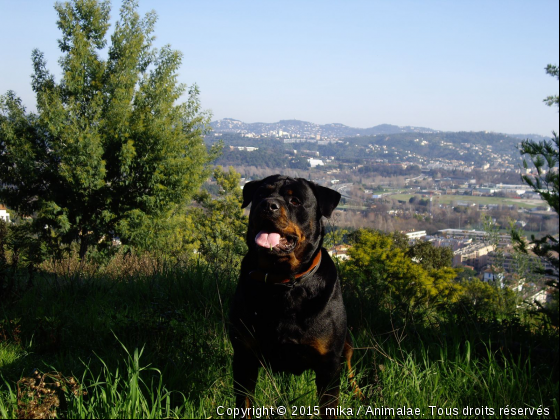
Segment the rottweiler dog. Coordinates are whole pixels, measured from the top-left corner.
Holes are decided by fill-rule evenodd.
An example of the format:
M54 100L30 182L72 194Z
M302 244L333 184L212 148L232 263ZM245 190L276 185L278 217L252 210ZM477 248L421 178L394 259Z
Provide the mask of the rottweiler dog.
M326 407L337 407L339 391L341 363L345 358L351 373L352 342L347 330L347 318L335 264L322 246L325 229L323 220L331 216L341 197L338 192L301 178L273 175L262 180L248 182L243 188L243 209L251 203L247 235L248 252L242 261L240 277L233 300L230 315L230 338L234 349L233 366L234 388L237 408L250 408L251 404L248 395L254 394L259 367L263 366L276 371L298 374L310 369L315 372L317 391L320 397L321 414L325 417Z

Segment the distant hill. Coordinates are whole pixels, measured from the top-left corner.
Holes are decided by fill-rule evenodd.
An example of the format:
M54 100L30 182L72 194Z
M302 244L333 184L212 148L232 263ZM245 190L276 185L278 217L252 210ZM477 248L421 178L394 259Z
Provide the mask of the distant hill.
M309 122L297 120L283 120L273 123L247 123L237 120L229 118L225 118L211 122L211 126L215 133L228 133L245 134L252 133L260 135L268 135L282 131L283 134L298 135L302 137L315 137L319 135L323 138L343 138L350 137L408 133L421 133L428 134L443 133L442 131L424 127L404 126L399 126L387 124L383 124L368 128L359 128L351 127L338 123L334 123L321 125ZM507 134L507 136L517 139L523 140L529 138L536 141L541 141L548 138L535 134ZM489 134L503 134L501 133L486 133Z
M337 123L321 125L309 122L297 120L281 120L275 123L245 123L241 121L228 118L211 122L212 129L218 133L237 133L241 134L254 133L258 135L283 132L291 135L310 136L319 136L329 138L337 137L339 138L372 135L405 133L437 133L437 130L421 127L406 126L402 127L388 124L384 124L368 128L356 128Z
M535 134L510 134L509 136L517 139L522 140L530 139L536 141L550 140L553 136L543 136Z
M423 167L454 167L468 169L489 167L500 170L517 171L522 163L518 147L521 141L529 138L535 141L541 141L546 138L538 135L510 134L487 132L453 132L439 131L421 127L402 127L385 124L364 129L348 127L342 124L328 124L322 125L296 120L284 120L274 123L246 123L232 118L211 122L214 132L206 136L206 143L211 144L217 141L221 141L232 149L225 150L218 163L224 165L247 165L261 167L269 167L273 164L277 167L300 169L307 163L305 159L312 156L333 157L333 165L344 164L371 166L371 162L382 162L390 164L405 162ZM246 153L232 148L249 146L258 148L258 152ZM278 159L283 159L281 166Z

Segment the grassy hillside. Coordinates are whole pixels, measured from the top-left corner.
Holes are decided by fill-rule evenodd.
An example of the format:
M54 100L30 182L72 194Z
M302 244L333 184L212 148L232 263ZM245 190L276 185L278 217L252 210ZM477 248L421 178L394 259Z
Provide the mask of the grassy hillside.
M55 388L48 380L61 383L67 406L58 408L58 416L70 418L201 418L233 417L227 409L233 407L231 364L232 349L228 339L226 322L229 304L236 282L236 270L221 272L200 264L187 266L156 264L152 259L119 256L107 266L80 265L75 261L44 268L29 286L25 278L16 295L3 298L0 311L0 418L14 418L47 412L48 391L39 399L27 385L34 375L44 380L43 389ZM354 396L345 374L343 378L339 417L418 417L418 412L429 418L506 417L503 408L526 410L519 418L558 417L558 335L513 321L482 322L473 320L458 324L452 320L424 325L401 325L391 314L350 293L346 293L349 322L356 344L354 360L359 384L364 395L363 402ZM302 376L274 375L262 368L256 394L257 407L286 407L286 415L259 413L266 418L309 418L318 402L312 372ZM405 407L404 415L390 410ZM18 380L20 393L18 406Z

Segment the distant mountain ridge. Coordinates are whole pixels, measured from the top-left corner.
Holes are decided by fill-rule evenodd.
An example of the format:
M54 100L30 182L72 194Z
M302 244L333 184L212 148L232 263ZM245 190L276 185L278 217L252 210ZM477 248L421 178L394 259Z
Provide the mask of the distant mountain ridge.
M309 122L297 120L283 120L273 123L245 123L241 121L229 118L224 119L211 122L211 126L215 132L230 133L250 133L263 134L281 131L288 134L296 134L314 136L319 135L322 137L349 137L366 135L391 134L411 132L426 133L435 133L439 131L427 128L407 126L403 127L394 125L384 124L368 128L357 128L351 127L338 123L334 123L321 125Z
M260 122L252 123L247 123L231 118L224 118L220 120L212 121L211 126L214 132L219 133L236 133L243 134L248 133L263 134L278 133L281 131L286 134L314 137L318 135L322 137L331 138L338 137L338 138L362 136L407 133L441 133L442 131L424 127L406 126L399 126L388 124L382 124L368 128L359 128L351 127L338 123L333 123L321 125L309 122L298 120L283 120L273 123L264 123ZM535 134L504 134L508 136L523 140L523 139L530 138L537 141L541 141L548 138L543 136Z

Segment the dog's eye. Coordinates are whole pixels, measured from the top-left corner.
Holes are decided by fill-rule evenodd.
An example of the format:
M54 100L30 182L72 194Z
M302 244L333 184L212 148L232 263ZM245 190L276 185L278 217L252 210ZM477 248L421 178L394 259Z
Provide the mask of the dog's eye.
M299 206L301 204L300 200L295 197L290 197L289 199L289 203L294 206Z

